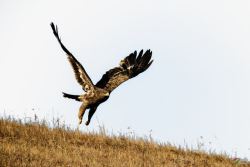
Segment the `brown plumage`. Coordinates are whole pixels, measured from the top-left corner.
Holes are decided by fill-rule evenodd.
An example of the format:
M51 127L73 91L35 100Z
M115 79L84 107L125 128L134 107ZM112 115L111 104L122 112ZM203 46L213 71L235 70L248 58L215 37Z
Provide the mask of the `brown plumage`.
M67 55L70 63L74 71L77 82L81 85L83 89L86 93L82 95L74 95L63 93L63 97L74 99L78 101L83 102L79 110L78 116L79 120L79 124L81 124L84 113L86 109L89 109L88 121L84 124L89 125L90 121L98 106L109 98L110 93L121 84L129 79L134 77L148 69L148 67L152 64L153 60L151 60L152 55L152 51L148 50L144 53L142 49L137 56L137 52L132 53L121 61L119 66L109 70L102 76L101 80L94 85L90 78L83 67L73 55L73 54L68 51L66 47L62 44L61 40L58 34L58 28L51 22L51 27L56 38L64 51Z

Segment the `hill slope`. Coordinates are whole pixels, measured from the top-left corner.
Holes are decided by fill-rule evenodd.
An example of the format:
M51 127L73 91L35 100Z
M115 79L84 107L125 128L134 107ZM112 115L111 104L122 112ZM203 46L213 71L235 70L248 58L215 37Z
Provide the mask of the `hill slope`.
M211 155L190 151L186 151L170 146L163 146L146 141L140 140L133 140L122 137L108 137L104 135L92 134L84 134L78 131L66 130L63 128L52 129L47 127L46 124L36 123L23 124L17 121L8 119L0 119L0 166L53 166L87 166L91 167L100 166L122 166L126 167L133 166L139 167L140 166L195 166L199 167L204 166L222 167L239 166L250 166L250 164L244 164L230 159L224 156L216 155Z

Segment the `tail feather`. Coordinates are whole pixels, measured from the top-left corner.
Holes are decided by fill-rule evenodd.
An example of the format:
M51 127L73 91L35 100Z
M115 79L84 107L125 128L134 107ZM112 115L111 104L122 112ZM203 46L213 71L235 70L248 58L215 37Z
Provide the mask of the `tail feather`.
M62 92L63 93L63 97L73 99L77 101L81 101L79 97L79 95L73 95Z

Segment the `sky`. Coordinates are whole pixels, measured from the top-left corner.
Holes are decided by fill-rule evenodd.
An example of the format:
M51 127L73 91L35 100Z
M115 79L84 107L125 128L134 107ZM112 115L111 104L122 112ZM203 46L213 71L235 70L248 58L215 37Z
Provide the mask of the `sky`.
M59 33L64 44L83 65L95 84L106 71L118 65L120 60L135 50L152 49L154 62L147 71L121 85L111 95L108 101L99 106L97 111L93 117L90 126L81 125L80 130L85 131L98 130L100 125L115 134L123 133L125 134L134 133L139 136L152 136L156 141L195 148L199 146L204 149L250 159L250 46L250 2L246 0L188 0L128 0L124 1L110 0L103 1L91 0L54 1L12 0L0 0L0 46L1 50L0 59L0 113L20 118L33 117L35 113L41 119L51 120L53 117L58 118L68 125L76 128L78 122L77 113L81 103L63 98L61 92L76 94L84 93L76 80L64 53L53 35L49 24L53 21L59 28Z

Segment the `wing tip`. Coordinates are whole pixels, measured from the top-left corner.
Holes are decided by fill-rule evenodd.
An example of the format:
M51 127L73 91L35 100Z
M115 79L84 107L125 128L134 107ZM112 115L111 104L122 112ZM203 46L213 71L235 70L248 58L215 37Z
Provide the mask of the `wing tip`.
M55 27L53 22L51 22L50 25L52 28Z
M134 62L132 70L131 77L134 77L143 72L149 68L153 62L152 57L152 51L149 49L147 49L143 54L143 49L141 49L138 55L139 56L136 56L135 62Z
M51 21L50 25L52 29L53 33L58 40L59 42L60 40L58 33L58 29L57 25L56 25L52 22Z

